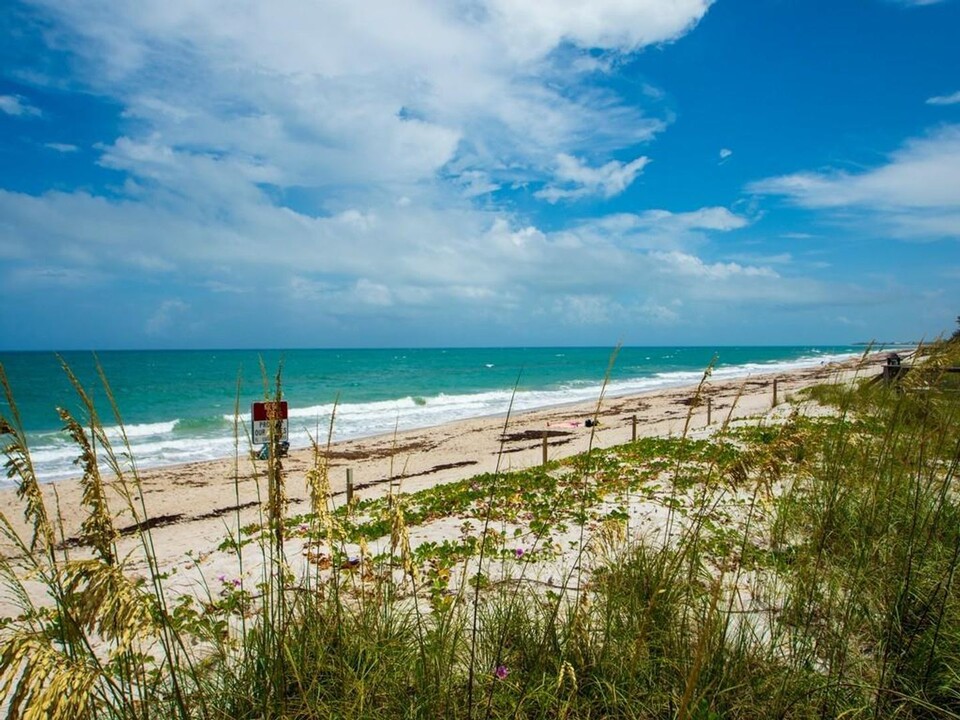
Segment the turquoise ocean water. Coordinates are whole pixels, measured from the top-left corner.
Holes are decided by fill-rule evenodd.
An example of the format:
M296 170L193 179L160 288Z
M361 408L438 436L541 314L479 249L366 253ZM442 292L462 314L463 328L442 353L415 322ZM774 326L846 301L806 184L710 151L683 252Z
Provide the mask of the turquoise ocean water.
M325 439L332 408L337 401L334 439L347 439L435 425L454 420L506 413L516 386L515 411L598 398L612 352L611 348L483 348L479 349L391 349L252 351L247 350L127 351L100 352L97 356L111 385L138 465L142 468L231 456L234 451L233 434L235 407L248 422L251 402L264 399L261 359L271 378L282 361L284 396L290 407L290 438L292 447L306 447L311 434ZM714 355L718 356L713 378L722 379L808 366L861 354L862 350L852 346L804 347L621 347L613 366L607 391L608 397L697 382ZM42 352L4 352L0 358L11 383L38 473L44 480L76 475L75 449L61 431L56 409L60 405L76 412L79 405L55 354ZM61 355L93 395L105 427L117 425L96 375L94 355L83 351ZM7 416L11 411L1 399L0 410Z

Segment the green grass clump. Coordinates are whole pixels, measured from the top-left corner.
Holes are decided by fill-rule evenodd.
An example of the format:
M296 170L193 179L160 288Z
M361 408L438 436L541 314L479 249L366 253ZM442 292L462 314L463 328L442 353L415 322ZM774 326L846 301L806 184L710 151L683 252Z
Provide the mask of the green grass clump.
M63 413L65 428L77 445L87 516L82 528L84 547L68 553L55 512L44 503L8 388L12 417L0 420L8 475L16 481L30 533L23 538L1 517L7 548L0 564L6 594L20 605L19 613L0 622L0 707L5 717L98 718L667 718L709 720L760 718L960 718L960 596L955 581L960 559L960 400L944 367L957 364L960 347L938 346L895 387L872 383L811 388L800 397L833 407L832 414L813 418L795 412L782 422L720 428L710 439L648 438L523 471L490 473L420 491L332 507L324 452L315 447L309 513L290 518L285 505L285 472L278 455L256 468L267 490L261 522L223 543L226 551L260 550L251 580L228 582L199 599L172 596L158 567L147 523L141 522L136 553L121 553L103 472L138 521L146 520L136 469L112 448L87 393L75 382L88 416L80 422ZM285 553L294 535L304 540L315 561L305 576L293 577ZM432 523L453 521L461 528L458 536L419 544L410 539ZM264 396L281 396L279 372ZM644 527L643 512L660 519Z

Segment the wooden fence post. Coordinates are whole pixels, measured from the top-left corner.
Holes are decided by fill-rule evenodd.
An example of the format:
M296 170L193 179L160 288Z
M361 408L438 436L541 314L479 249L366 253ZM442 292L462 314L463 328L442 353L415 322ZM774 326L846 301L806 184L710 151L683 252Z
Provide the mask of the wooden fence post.
M778 379L774 377L773 384L773 388L772 407L776 407L778 403Z
M546 430L543 434L542 445L542 464L545 465L548 463L548 435Z
M346 500L348 508L352 505L354 494L353 468L346 468Z
M707 425L709 426L712 422L712 398L707 396Z
M637 436L637 416L634 414L632 417L632 441L636 442Z

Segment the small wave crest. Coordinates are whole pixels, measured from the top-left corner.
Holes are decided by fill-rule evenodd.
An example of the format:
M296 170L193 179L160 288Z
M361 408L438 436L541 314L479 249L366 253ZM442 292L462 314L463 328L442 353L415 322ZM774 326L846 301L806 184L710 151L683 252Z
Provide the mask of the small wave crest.
M124 433L128 439L138 438L151 437L172 433L180 421L179 418L175 420L151 423L134 424L124 425L122 430L120 426L112 426L105 429L108 438L115 440L120 438Z

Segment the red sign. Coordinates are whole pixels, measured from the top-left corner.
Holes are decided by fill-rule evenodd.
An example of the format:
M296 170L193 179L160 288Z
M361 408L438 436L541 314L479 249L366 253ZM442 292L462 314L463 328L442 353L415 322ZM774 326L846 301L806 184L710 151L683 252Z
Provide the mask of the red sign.
M285 400L279 402L254 402L252 405L252 419L255 421L263 421L281 419L288 419L288 404Z
M280 435L276 439L282 442L288 441L288 405L286 401L278 402L256 402L252 404L251 413L254 444L263 444L270 441L270 423L279 421L279 427L274 430Z

